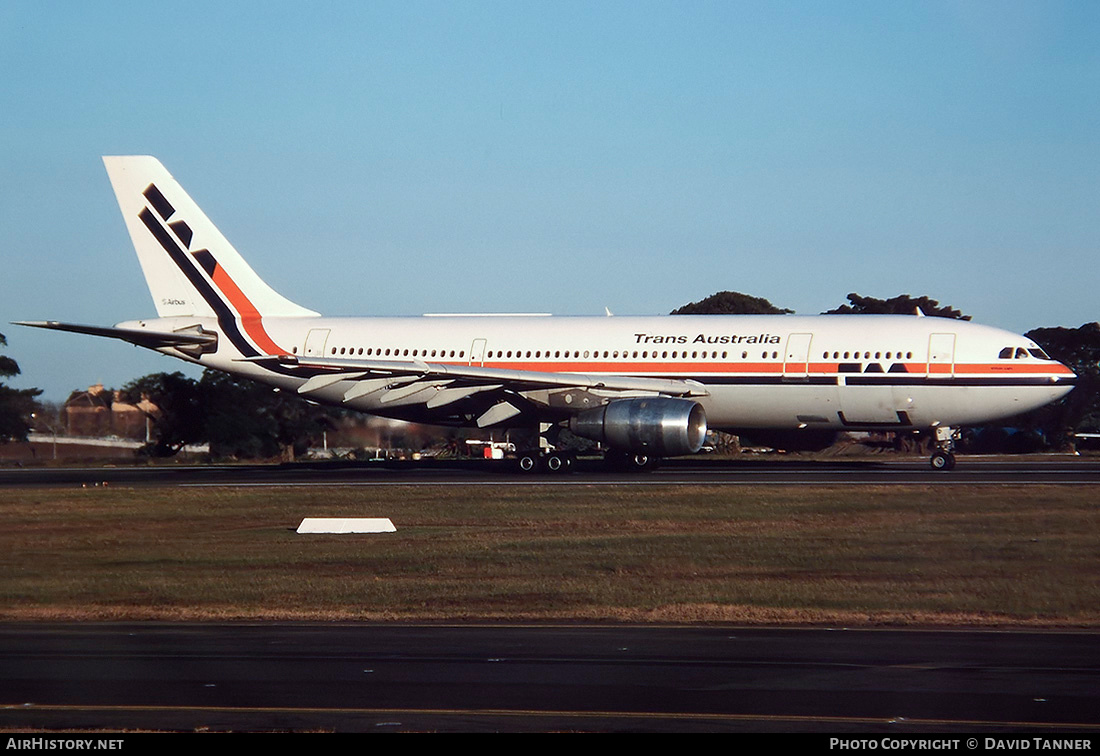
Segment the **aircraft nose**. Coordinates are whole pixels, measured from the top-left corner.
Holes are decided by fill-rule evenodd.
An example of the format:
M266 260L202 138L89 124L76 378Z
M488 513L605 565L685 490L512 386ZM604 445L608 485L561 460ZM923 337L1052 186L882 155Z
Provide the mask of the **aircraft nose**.
M1066 384L1072 386L1075 382L1078 376L1070 367L1060 362L1055 362L1055 367L1054 374L1051 379L1053 383Z

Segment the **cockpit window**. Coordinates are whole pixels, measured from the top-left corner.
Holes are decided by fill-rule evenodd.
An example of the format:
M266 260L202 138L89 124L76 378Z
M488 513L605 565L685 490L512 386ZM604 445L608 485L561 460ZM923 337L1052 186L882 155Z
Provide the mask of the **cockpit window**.
M999 359L1026 359L1030 356L1041 360L1053 361L1053 358L1049 356L1040 348L1031 348L1013 347L1009 346L1001 349L998 355Z

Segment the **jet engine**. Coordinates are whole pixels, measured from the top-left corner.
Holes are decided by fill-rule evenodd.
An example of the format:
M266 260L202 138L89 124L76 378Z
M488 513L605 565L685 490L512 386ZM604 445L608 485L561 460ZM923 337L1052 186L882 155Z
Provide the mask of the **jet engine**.
M576 435L605 443L616 449L633 452L643 452L656 456L672 456L695 453L701 448L707 429L706 417L702 406L691 400L660 397L614 400L603 406L579 413L570 419L569 428Z

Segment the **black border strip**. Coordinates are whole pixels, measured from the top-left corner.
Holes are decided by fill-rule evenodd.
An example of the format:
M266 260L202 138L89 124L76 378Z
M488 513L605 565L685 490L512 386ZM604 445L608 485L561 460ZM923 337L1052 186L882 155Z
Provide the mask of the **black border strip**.
M846 386L915 386L920 385L943 386L1009 386L1074 385L1075 379L1059 377L1057 383L1053 383L1050 376L1018 376L1014 377L1000 376L982 377L978 376L964 377L914 377L904 378L888 375L884 378L860 377L846 378Z
M143 195L166 222L175 212L174 208L154 184L151 183L144 191Z
M1056 383L1048 376L941 378L917 377L903 377L886 373L879 376L844 377L846 386L902 387L921 386L956 387L1029 386L1073 386L1076 379L1059 377ZM706 385L791 385L836 386L838 376L812 376L807 379L786 377L779 375L757 376L731 376L718 374L698 375L670 374L635 374L636 377L694 380Z
M912 422L907 411L899 410L895 410L898 421L876 422L869 422L849 421L845 416L844 411L838 411L837 415L843 426L850 428L885 429L891 429L915 427Z

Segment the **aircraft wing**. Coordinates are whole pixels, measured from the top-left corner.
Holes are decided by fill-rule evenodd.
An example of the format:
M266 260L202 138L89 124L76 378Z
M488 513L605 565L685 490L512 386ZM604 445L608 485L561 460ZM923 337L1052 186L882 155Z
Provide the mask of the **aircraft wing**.
M356 385L345 394L345 401L364 394L385 390L387 395L382 402L423 403L429 410L484 393L487 401L498 389L510 394L571 388L604 392L624 392L681 397L706 396L709 392L700 382L690 380L574 373L557 373L425 362L421 360L398 361L341 359L283 355L248 358L252 362L273 362L323 370L298 387L299 394L307 394L343 381L355 381Z
M195 327L173 332L166 332L143 329L97 326L50 321L17 321L12 324L121 339L139 346L155 349L166 347L205 347L217 342L217 334Z
M600 389L614 391L640 391L675 396L703 396L709 393L701 383L692 380L655 378L575 373L555 373L426 362L418 360L398 361L331 359L280 355L248 358L252 362L271 362L323 369L324 373L310 380L322 385L330 385L339 380L358 380L366 377L401 376L415 376L426 379L454 379L463 383L505 384L514 390L527 390L541 388L571 388ZM299 391L307 394L310 389L308 382ZM354 378L350 374L365 374Z

